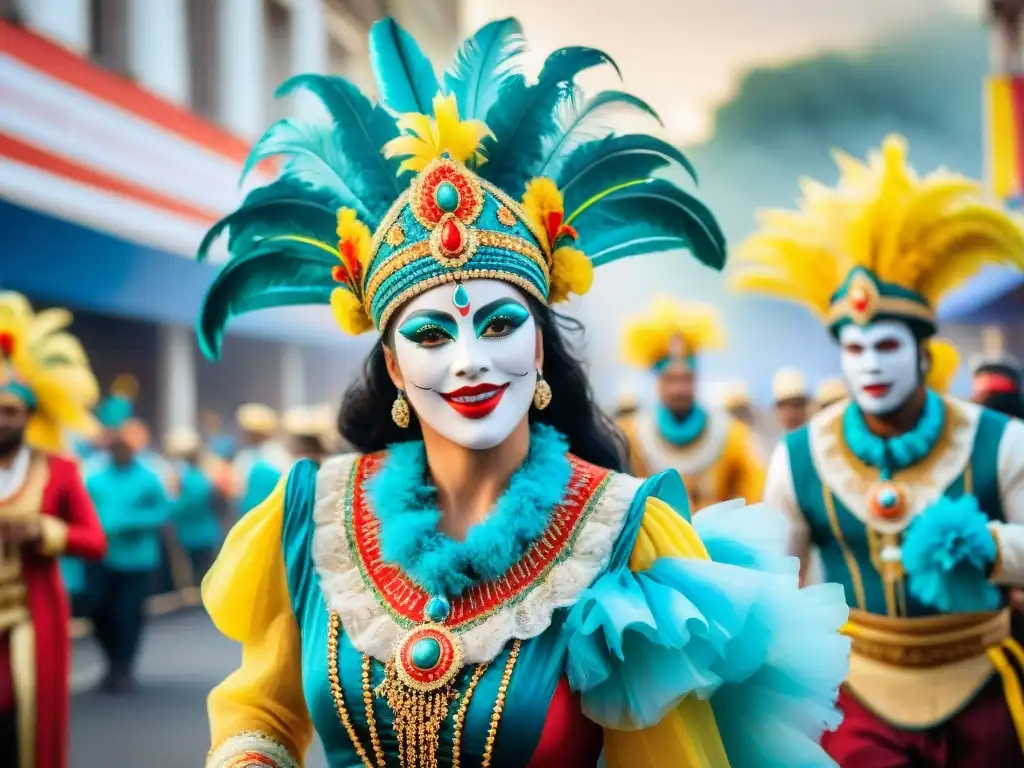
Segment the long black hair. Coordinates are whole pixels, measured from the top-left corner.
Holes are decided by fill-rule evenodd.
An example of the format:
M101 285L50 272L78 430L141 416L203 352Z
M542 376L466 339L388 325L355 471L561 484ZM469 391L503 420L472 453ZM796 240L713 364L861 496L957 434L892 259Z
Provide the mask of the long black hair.
M626 442L611 418L595 404L594 396L582 363L569 349L563 334L583 332L583 326L579 321L556 312L531 298L530 303L536 323L542 334L544 358L544 376L551 388L553 396L550 405L544 410L531 409L531 421L552 425L568 439L570 451L581 459L608 469L623 471L625 464ZM369 453L384 449L390 444L420 438L422 431L414 412L410 412L410 422L407 428L399 428L391 418L392 405L397 396L397 390L388 373L382 344L375 344L365 363L363 376L351 385L344 395L338 419L338 428L343 438L358 452Z

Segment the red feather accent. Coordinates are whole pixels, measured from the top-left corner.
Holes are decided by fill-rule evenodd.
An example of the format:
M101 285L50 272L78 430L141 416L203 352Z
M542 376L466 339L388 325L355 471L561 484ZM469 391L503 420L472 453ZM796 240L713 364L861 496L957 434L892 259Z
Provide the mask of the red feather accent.
M350 284L353 289L356 288L361 278L361 265L356 255L354 244L348 241L343 241L339 243L339 249L343 262L348 273L352 280Z
M564 236L569 237L574 243L578 238L578 234L574 227L570 225L561 225L555 238Z
M562 224L564 213L561 211L550 211L547 216L546 226L549 243L553 244Z
M13 333L5 331L0 333L0 355L7 358L12 357L15 349L15 339Z

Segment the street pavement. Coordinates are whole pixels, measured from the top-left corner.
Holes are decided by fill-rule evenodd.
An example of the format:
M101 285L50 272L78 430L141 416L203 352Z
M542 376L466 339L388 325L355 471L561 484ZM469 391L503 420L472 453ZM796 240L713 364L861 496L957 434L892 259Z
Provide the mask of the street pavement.
M144 641L138 672L139 690L125 696L111 696L94 690L103 675L102 657L90 638L75 641L72 651L72 724L70 768L202 768L210 744L205 700L209 690L239 665L240 647L219 634L199 607L176 614L151 619ZM306 762L307 768L327 768L319 744L315 744Z

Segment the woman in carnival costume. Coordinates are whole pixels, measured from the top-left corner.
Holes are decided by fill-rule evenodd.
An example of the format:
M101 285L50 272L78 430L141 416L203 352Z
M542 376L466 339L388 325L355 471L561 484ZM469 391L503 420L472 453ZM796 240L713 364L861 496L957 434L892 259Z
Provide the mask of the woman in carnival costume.
M628 438L631 472L644 478L671 469L683 477L696 510L723 501L739 498L755 501L761 498L765 470L751 428L722 408L708 408L696 399L696 370L700 355L723 347L724 337L718 312L709 305L677 302L664 297L656 301L650 312L628 321L623 338L623 358L630 363L657 376L658 402L655 408L619 424Z
M299 766L315 729L333 766L595 766L603 749L608 767L825 765L817 736L837 721L832 699L846 670L845 606L834 584L800 592L793 562L777 556L784 547L784 520L766 509L732 505L688 523L685 490L673 472L643 482L616 471L621 455L613 430L593 404L582 366L570 356L551 304L588 291L594 265L659 249L685 247L714 268L723 265L724 241L710 211L675 183L650 177L655 168L686 172L686 159L670 145L644 135L616 135L600 130L604 110L614 105L652 111L635 97L608 91L586 100L573 81L578 72L612 61L597 50L575 46L552 53L535 83L520 74L521 27L512 18L487 25L465 43L441 82L411 37L387 19L370 30L370 50L382 103L378 106L341 78L302 74L281 86L281 94L304 88L320 97L333 121L320 126L281 121L257 144L250 165L269 155L287 156L280 175L214 228L203 247L226 229L232 254L210 290L199 326L206 352L216 355L226 321L242 312L281 304L330 303L343 330L382 334L341 411L342 434L359 452L315 464L301 460L267 500L235 526L204 586L204 601L219 630L243 644L243 665L211 693L212 766Z
M1024 584L1024 423L940 394L929 387L929 368L948 366L948 349L934 346L935 308L943 296L989 262L1024 267L1024 236L1017 220L982 201L979 184L942 170L919 178L907 164L904 141L891 136L866 164L839 153L840 181L834 189L806 181L800 210L764 212L760 231L739 250L740 268L730 277L734 287L804 304L820 316L840 345L840 365L851 396L815 415L806 427L788 434L771 459L764 498L792 518L792 551L805 559L812 544L821 551L826 579L844 583L852 614L846 632L853 639L850 674L839 700L845 722L823 742L840 766L953 766L1024 766L1024 707L1018 675L1024 652L1012 636L1003 587Z

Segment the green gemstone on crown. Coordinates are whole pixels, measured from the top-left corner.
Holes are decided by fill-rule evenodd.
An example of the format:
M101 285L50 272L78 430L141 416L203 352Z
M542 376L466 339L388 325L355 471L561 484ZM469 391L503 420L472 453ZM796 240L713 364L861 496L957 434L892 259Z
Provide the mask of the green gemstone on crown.
M434 637L425 637L416 641L412 647L410 655L413 665L422 670L427 670L431 669L437 665L440 659L441 649L440 643Z
M434 196L437 204L441 210L449 213L453 212L458 208L460 200L458 191L452 183L448 182L442 182L436 187Z
M461 309L466 308L470 302L468 292L461 283L458 283L453 294L452 300L455 307ZM444 599L442 598L434 598L437 599Z

